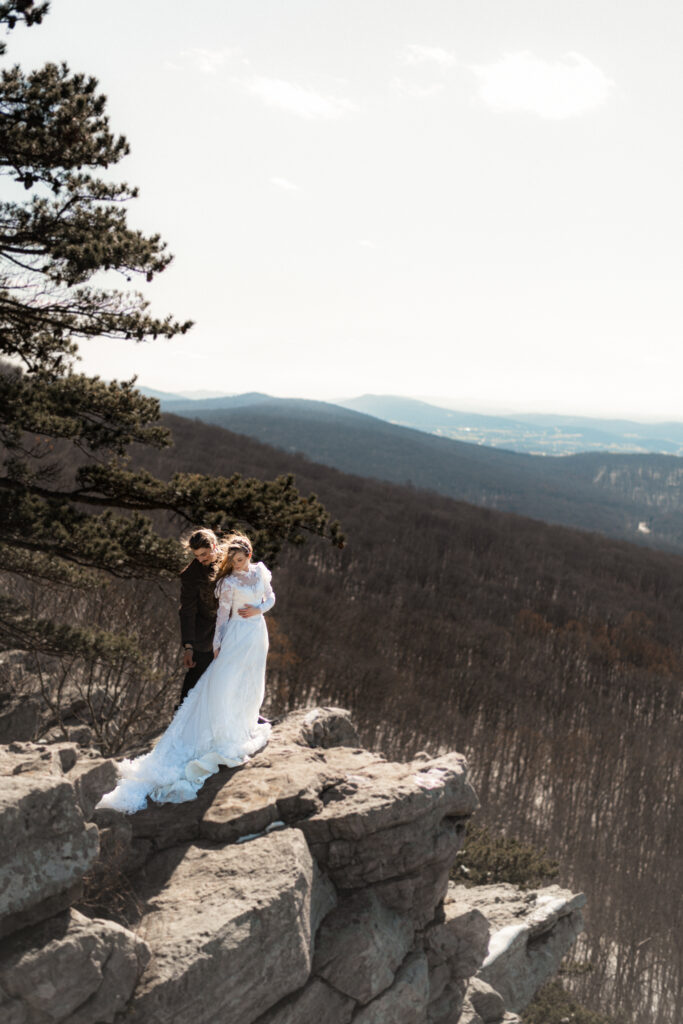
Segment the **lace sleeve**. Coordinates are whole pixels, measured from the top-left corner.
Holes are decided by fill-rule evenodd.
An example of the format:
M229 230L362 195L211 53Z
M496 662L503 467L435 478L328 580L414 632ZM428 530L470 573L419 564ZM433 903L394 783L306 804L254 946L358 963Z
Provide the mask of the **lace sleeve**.
M213 642L213 647L214 651L220 649L223 638L231 612L232 584L228 577L224 577L219 583L216 588L215 593L219 600L219 604Z
M275 605L275 595L271 583L272 574L263 563L259 563L259 567L264 587L264 600L258 607L263 615Z

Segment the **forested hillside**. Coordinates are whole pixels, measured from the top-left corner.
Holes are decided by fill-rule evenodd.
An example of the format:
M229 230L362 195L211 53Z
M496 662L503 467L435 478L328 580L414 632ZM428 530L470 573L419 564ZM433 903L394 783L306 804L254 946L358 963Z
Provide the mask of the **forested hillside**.
M481 819L549 849L561 862L565 882L588 890L590 930L583 955L590 968L575 981L582 997L643 1021L672 1024L680 967L671 957L675 913L671 898L678 838L672 826L678 781L680 699L683 670L683 558L464 504L417 490L346 475L211 426L169 416L176 448L145 455L145 464L161 475L171 469L266 475L292 470L303 493L312 488L343 523L349 542L342 552L315 543L288 553L276 576L278 601L272 622L273 648L269 676L270 710L274 713L315 700L349 705L362 725L365 739L394 756L455 746L469 755L483 806ZM660 993L656 1015L642 1015Z
M458 441L389 423L375 417L327 403L252 395L182 404L181 413L257 439L291 453L300 452L317 461L349 473L422 488L482 506L531 516L549 522L596 531L653 547L683 552L683 458L664 455L617 455L605 452L558 457L525 454Z

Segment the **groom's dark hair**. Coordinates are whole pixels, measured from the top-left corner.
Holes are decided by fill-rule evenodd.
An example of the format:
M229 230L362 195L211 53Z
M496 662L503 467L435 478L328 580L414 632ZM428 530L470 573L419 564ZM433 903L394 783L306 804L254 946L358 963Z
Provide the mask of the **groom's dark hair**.
M218 543L218 539L213 531L207 528L201 528L191 534L187 541L187 545L193 550L197 550L201 548L210 548Z

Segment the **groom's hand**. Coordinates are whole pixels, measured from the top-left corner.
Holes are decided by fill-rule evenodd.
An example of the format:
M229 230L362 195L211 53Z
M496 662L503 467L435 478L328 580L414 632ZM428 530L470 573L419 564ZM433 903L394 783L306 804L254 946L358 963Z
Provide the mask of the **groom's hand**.
M192 649L186 649L183 653L183 666L187 671L191 668L195 667L194 653Z

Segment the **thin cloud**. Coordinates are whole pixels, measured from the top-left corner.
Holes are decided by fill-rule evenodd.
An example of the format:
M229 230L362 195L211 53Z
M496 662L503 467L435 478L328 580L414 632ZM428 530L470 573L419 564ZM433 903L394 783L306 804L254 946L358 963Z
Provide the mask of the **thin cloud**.
M284 177L273 176L270 179L271 184L285 191L300 191L299 186Z
M428 63L436 64L442 68L453 67L457 62L456 57L451 53L439 47L431 47L412 44L406 46L401 56L404 63L408 65L415 65Z
M564 119L576 116L603 105L612 93L615 83L599 68L579 53L570 52L554 62L546 61L527 51L504 55L499 61L486 65L471 66L471 70L478 79L480 97L486 105L499 112L530 112L547 119Z
M264 102L268 106L281 109L307 119L334 119L342 117L357 109L351 101L343 97L325 95L285 80L263 77L254 77L244 83L247 91Z
M409 82L399 77L395 77L391 84L394 91L401 95L420 99L433 97L442 93L444 88L443 83L434 83L424 86Z
M216 75L225 64L240 56L238 49L225 47L218 49L211 49L195 48L181 52L181 56L188 61L201 73L207 75ZM249 63L243 59L241 63Z

